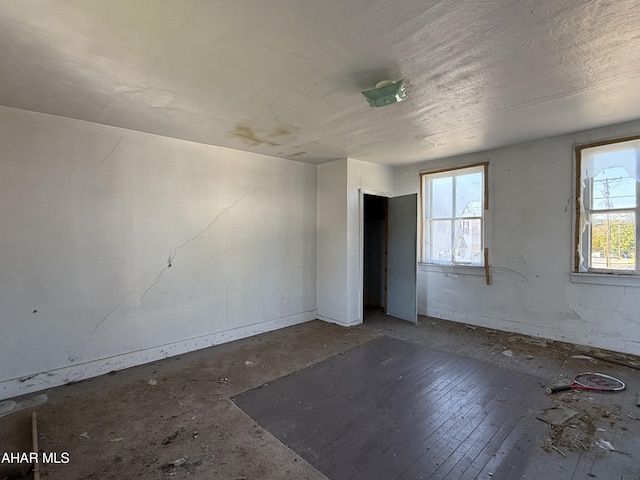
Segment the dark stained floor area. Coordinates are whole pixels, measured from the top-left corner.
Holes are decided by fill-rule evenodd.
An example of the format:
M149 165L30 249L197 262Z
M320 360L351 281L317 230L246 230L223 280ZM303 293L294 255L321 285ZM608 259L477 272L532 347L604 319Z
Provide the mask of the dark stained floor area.
M340 469L324 460L342 452L351 459L352 475L373 479L379 471L413 480L433 470L432 478L489 479L638 480L640 469L640 408L637 404L640 382L640 358L426 317L416 326L373 311L362 326L347 328L316 321L175 357L46 391L46 403L8 414L0 401L0 451L29 451L31 443L31 412L37 412L40 451L69 455L69 463L40 465L41 479L96 479L337 480ZM303 407L324 408L325 401L333 406L333 417L310 428L318 431L312 435L280 441L233 402L266 383L262 391L300 375L314 393L289 404L296 426L314 419ZM608 395L569 391L547 397L543 387L567 379L579 371L598 371L624 379L628 387L625 392ZM572 409L577 414L560 425L550 425L534 418L547 405ZM27 465L0 465L0 479L32 478ZM360 457L379 454L365 472ZM358 371L373 364L375 375L365 378ZM326 475L310 464L325 461ZM337 387L345 390L327 399L327 392ZM268 409L283 408L277 403L264 402ZM12 399L18 404L38 395ZM317 374L325 365L334 365L324 374ZM406 368L411 365L422 358L422 367ZM360 360L349 367L340 363ZM366 426L354 429L356 421Z
M538 480L560 479L573 480L593 479L640 480L640 357L561 342L557 342L421 316L419 327L387 317L377 309L369 314L365 325L379 333L420 345L436 348L465 357L484 361L502 370L504 374L514 371L543 379L545 387L556 383L568 383L576 373L588 371L595 371L621 378L628 388L620 393L609 394L575 391L563 392L548 396L553 408L567 408L576 412L575 416L557 425L545 424L546 434L522 470L506 478ZM474 478L462 475L461 479ZM487 479L496 477L478 476Z
M489 363L384 336L347 352L238 396L235 402L261 425L332 480L366 479L376 480L436 478L448 479L475 478L509 479L518 477L517 472L523 471L537 445L541 445L547 428L535 416L544 408L552 405L543 393L543 379L514 371L507 371Z

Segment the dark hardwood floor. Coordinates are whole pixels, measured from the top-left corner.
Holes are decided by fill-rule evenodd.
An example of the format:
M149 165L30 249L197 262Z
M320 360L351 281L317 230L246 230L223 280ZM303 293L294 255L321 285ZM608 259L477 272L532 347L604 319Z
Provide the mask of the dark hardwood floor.
M88 479L192 479L266 480L415 479L640 480L640 357L421 316L419 326L387 316L379 309L373 309L362 326L344 328L318 320L47 390L47 403L0 416L0 453L29 451L31 440L31 412L37 411L40 450L48 452L67 452L72 460L66 464L41 464L41 478ZM567 380L580 371L597 371L623 379L628 389L614 394L570 391L547 395L544 387ZM576 415L558 425L550 425L536 418L548 407L572 409ZM29 476L30 465L0 464L0 480L16 477L5 468L24 467L20 474ZM9 405L26 399L18 398L0 402L0 412Z
M542 409L552 405L544 393L544 379L529 374L507 369L479 360L385 336L238 396L235 402L261 425L332 480L362 479L373 480L440 478L444 479L475 478L518 479L542 443L547 427L535 417Z

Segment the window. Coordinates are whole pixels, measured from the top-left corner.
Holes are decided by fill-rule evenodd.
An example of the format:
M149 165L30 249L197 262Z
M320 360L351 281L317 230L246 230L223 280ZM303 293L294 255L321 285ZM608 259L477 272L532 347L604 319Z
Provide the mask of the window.
M638 220L640 213L640 137L601 144L576 147L577 180L576 187L576 241L575 272L609 273L639 275L638 261Z
M480 266L484 265L484 214L487 207L486 189L488 162L476 165L421 174L422 218L421 259L423 263L430 263L451 265L456 264Z

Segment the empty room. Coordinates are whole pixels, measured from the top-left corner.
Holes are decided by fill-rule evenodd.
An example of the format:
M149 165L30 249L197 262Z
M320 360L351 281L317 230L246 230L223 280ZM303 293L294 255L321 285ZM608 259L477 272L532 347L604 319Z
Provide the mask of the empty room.
M174 0L7 0L0 3L0 461L0 479L219 479L223 480L640 479L640 123L640 3L562 0L517 1L391 0Z

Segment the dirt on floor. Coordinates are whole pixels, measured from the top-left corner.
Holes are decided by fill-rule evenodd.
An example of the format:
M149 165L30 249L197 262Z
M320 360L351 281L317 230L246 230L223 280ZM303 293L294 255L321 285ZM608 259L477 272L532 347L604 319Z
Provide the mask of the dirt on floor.
M555 408L567 408L577 412L574 416L560 424L549 424L549 432L542 447L549 452L554 451L562 455L567 451L578 452L586 451L596 446L600 448L614 450L613 444L602 439L606 431L629 431L628 421L640 421L640 407L637 415L632 411L625 412L620 404L615 403L615 393L600 393L580 391L569 391L550 395ZM500 349L507 348L500 353L511 352L528 360L533 360L544 354L545 362L565 369L567 373L562 373L550 378L549 384L569 384L576 373L595 370L617 376L623 376L628 369L640 371L640 357L561 342L516 335L485 329L483 344ZM605 395L604 404L595 397ZM617 452L621 454L631 455L627 452Z
M0 452L28 452L31 447L31 413L37 411L39 449L62 460L40 465L40 478L60 479L145 479L191 478L237 480L291 479L326 480L324 476L276 439L240 410L232 400L235 395L339 354L382 335L388 335L452 351L537 375L552 382L566 380L579 371L596 369L615 376L635 374L634 380L640 379L640 358L601 351L424 317L418 327L382 315L360 326L348 329L317 321L202 350L49 390L47 403L0 417ZM607 437L600 429L622 431L633 422L631 435L640 431L640 414L616 404L613 395L604 400L591 400L581 392L562 392L551 397L554 404L567 406L579 413L562 425L552 426L542 448L558 455L592 448L599 438ZM0 480L31 477L31 464L0 464ZM591 356L591 359L573 358L574 355Z
M421 317L420 329L391 322L389 318L378 313L373 315L373 322L368 325L381 333L439 348L531 374L540 378L541 392L556 384L569 384L576 373L593 371L607 374L623 380L627 387L624 393L597 393L571 390L548 395L552 408L567 408L577 412L574 416L558 425L549 424L549 431L540 447L546 452L564 457L573 453L578 455L587 451L596 452L596 456L612 452L616 455L633 455L621 449L630 443L637 447L640 430L640 357L591 347L567 343L426 317Z
M40 465L40 478L88 479L169 478L246 479L293 478L314 480L326 478L279 442L236 407L232 400L234 395L343 352L375 337L377 333L365 330L351 331L321 322L307 324L156 362L50 390L47 403L37 408L40 451L68 456L68 463ZM0 418L0 451L29 451L31 444L31 409ZM1 466L0 479L22 478L31 469L29 464Z

